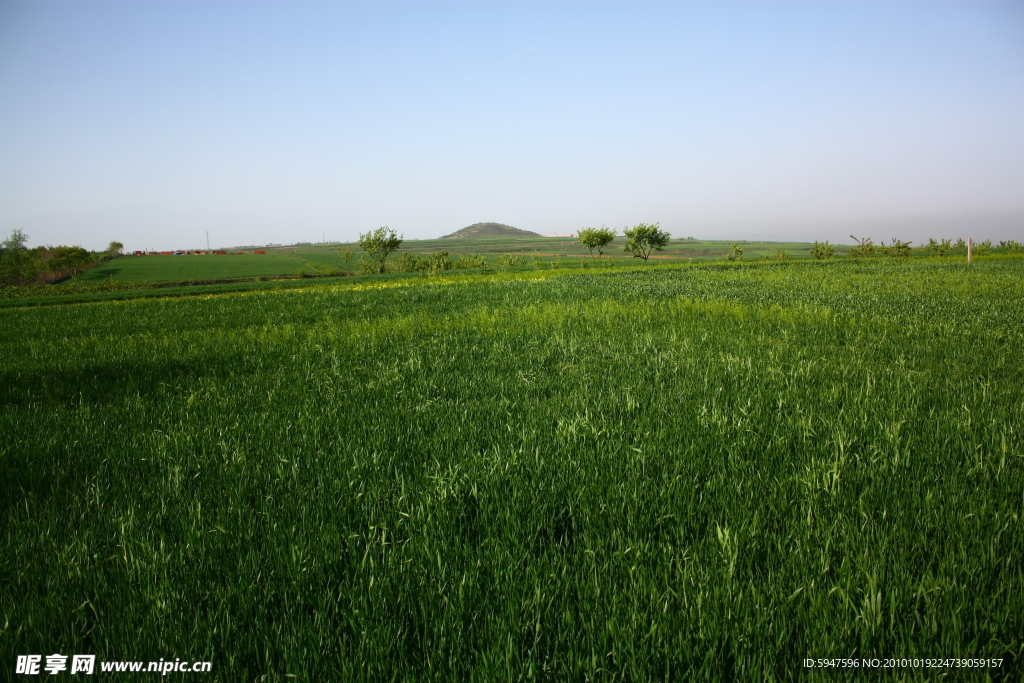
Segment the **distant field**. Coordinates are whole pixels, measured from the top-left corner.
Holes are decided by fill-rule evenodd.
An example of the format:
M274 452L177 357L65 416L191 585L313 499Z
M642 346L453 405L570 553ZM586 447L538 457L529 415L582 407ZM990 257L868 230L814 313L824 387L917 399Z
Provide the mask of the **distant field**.
M128 256L115 259L88 270L82 276L82 281L91 282L112 279L116 281L183 282L201 280L297 275L301 269L311 274L325 274L346 269L337 252L341 247L357 245L327 244L270 249L267 254L181 255ZM430 253L445 250L455 257L462 253L489 255L494 261L499 254L511 253L540 256L545 262L560 258L577 260L590 255L574 238L465 238L405 241L399 252ZM730 242L700 242L674 241L662 252L656 252L654 262L722 259L728 251ZM781 248L792 258L806 258L811 245L804 243L742 243L744 261L758 260L763 255L775 256ZM623 250L624 238L619 238L605 250L604 259L611 259L619 263L640 263ZM358 250L349 267L354 271L363 253Z
M261 255L246 254L238 255L179 255L129 256L117 258L90 269L82 275L82 279L88 281L104 280L109 278L122 281L183 281L285 275L295 275L304 266L301 262L283 253L269 253Z
M454 256L465 253L494 255L512 253L542 256L546 261L559 256L566 258L589 256L588 251L573 237L541 237L537 238L459 238L424 240L406 240L400 250L421 253L447 251ZM673 240L665 250L654 254L655 260L703 260L724 258L732 241L699 241ZM791 258L807 258L812 245L808 243L784 242L740 242L744 260L759 260L763 255L775 258L781 248ZM356 245L330 244L326 245L308 245L276 249L273 253L288 253L335 268L344 268L335 251L344 246ZM632 255L622 250L626 240L620 236L605 250L604 258L633 261Z

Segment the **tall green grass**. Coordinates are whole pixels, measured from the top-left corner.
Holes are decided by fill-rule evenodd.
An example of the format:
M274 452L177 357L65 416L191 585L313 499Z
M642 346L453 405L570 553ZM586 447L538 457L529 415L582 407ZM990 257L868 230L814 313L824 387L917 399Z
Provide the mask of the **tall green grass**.
M102 659L209 658L219 680L508 680L789 679L804 676L803 657L1004 657L995 677L1017 677L1024 630L1023 440L1024 260L1001 260L963 266L933 261L808 263L481 275L345 283L328 287L0 311L3 542L0 548L0 660L28 653L95 653ZM928 680L942 672L917 670L900 674Z

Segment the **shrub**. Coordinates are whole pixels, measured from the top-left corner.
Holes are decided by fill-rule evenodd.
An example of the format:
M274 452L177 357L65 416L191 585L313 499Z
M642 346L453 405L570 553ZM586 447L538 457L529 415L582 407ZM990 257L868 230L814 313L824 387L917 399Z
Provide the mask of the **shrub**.
M828 241L822 242L815 241L813 246L810 251L810 255L816 260L825 260L834 257L835 249Z
M420 262L422 259L416 254L412 252L405 252L387 264L386 272L400 273L403 272L415 272L422 269Z
M737 243L732 243L729 248L729 251L726 257L729 261L735 261L742 260L743 250Z
M454 269L487 268L487 257L484 255L461 254L454 264Z
M922 246L930 255L934 256L943 257L952 247L951 239L942 239L937 241L933 238L929 238L928 244Z
M376 265L372 260L365 258L360 258L356 265L356 273L360 275L374 274L378 272Z
M527 265L527 260L525 256L514 254L502 254L498 259L497 266L502 268L523 266Z
M870 238L858 238L852 235L849 236L857 243L848 253L848 256L852 258L868 258L874 255L875 249L873 242Z
M449 252L445 251L440 251L428 255L422 258L420 262L423 270L433 275L452 269L454 265L449 256Z
M911 256L912 250L909 241L905 242L892 238L890 245L880 245L879 252L894 258L906 258Z

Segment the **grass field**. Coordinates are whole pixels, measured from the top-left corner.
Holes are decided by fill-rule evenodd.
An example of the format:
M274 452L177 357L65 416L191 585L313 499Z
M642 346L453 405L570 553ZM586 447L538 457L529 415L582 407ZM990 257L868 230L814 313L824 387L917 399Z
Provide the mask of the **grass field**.
M346 265L336 252L342 247L358 245L324 244L269 249L267 254L187 255L160 255L117 258L87 270L81 277L86 283L107 280L134 282L184 282L222 279L285 276L295 276L302 270L310 274L326 275L346 271ZM587 251L574 238L471 238L424 240L407 240L397 254L408 252L420 254L448 251L454 258L463 253L486 255L493 264L500 254L512 253L538 257L548 263L560 258L566 259L566 266L578 265L579 258L590 257ZM662 252L656 252L655 262L722 259L729 250L728 242L699 242L675 240ZM790 257L805 258L811 245L803 243L742 243L745 260L757 260L762 255L772 255L783 248ZM623 238L619 238L606 249L604 257L622 265L634 265L640 261L622 251ZM363 253L359 251L347 268L353 272L358 271L357 264Z
M889 677L1020 680L1024 629L1024 372L1024 259L1004 258L967 264L936 260L804 262L350 279L273 290L0 310L0 396L2 541L0 545L0 661L25 653L95 653L101 659L213 661L211 680L787 680L815 676L801 665L805 657L1001 657L995 670L916 669ZM877 679L883 674L859 669L821 672L821 680Z
M308 244L300 246L269 248L267 254L187 255L163 255L118 258L90 269L81 276L86 283L107 280L133 282L182 282L257 277L296 276L300 271L323 276L359 271L358 264L363 255L356 244ZM446 250L454 261L461 254L484 255L493 267L501 254L517 254L547 264L556 261L566 267L578 266L581 258L598 264L575 238L538 237L534 238L470 238L419 240L406 240L393 258L397 259L402 253L428 254ZM663 251L653 253L653 263L680 263L724 260L733 242L721 241L673 240ZM790 259L810 259L811 244L791 242L740 242L743 261L777 260L781 250ZM641 261L623 250L624 238L618 237L605 251L600 263L612 262L617 265L636 265ZM346 246L357 248L357 253L347 265L336 252ZM951 260L964 260L966 255L954 252L947 257ZM845 254L846 247L839 247L838 254ZM926 256L919 249L917 256Z
M91 268L82 274L81 279L88 282L109 279L124 281L189 281L234 278L263 277L297 274L303 267L302 263L286 254L270 253L258 255L252 254L206 255L161 255L120 257Z

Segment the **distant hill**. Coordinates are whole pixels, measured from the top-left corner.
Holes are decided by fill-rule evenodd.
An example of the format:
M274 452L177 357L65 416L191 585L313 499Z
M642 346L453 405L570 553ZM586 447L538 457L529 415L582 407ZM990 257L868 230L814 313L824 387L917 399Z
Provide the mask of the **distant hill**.
M508 225L491 222L485 222L471 225L448 235L443 236L442 238L449 238L472 237L480 238L495 237L541 237L540 233L519 229Z

